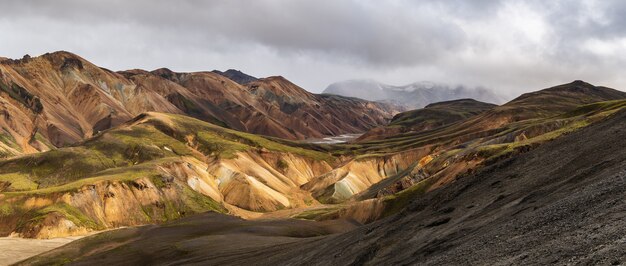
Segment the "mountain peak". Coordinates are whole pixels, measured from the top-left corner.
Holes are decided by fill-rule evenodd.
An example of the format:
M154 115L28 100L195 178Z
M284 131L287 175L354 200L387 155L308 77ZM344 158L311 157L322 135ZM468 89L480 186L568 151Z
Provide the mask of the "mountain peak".
M617 99L626 98L626 92L619 91L611 88L594 85L581 80L576 80L572 82L555 86L534 92L526 93L511 101L511 103L520 101L521 100L528 101L531 99L542 99L549 96L554 97L579 97L577 98L583 97L591 99L595 101L613 100Z
M212 72L220 75L230 79L242 85L258 80L256 77L247 74L239 70L231 69L227 70L223 72L218 70L213 70Z
M455 106L474 105L478 104L483 105L490 105L494 107L497 106L492 104L482 102L469 98L462 98L464 99L459 99L447 101L438 102L429 104L423 108L435 108L445 106Z
M175 72L167 68L160 68L150 72L151 74L159 76L162 78L172 81L177 82L179 82L180 76L181 78L181 73Z

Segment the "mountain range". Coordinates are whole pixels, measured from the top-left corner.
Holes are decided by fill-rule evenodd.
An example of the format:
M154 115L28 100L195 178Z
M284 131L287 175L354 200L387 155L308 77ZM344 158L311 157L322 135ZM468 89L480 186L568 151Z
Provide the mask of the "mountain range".
M403 86L394 86L385 84L372 80L347 80L329 85L322 93L354 97L374 101L391 103L407 107L409 109L422 108L429 104L439 102L459 99L468 98L490 103L495 103L500 104L506 101L505 97L485 88L471 88L463 86L453 86L429 82L418 82Z
M111 72L68 52L59 52L18 60L4 59L0 64L2 114L0 120L4 158L0 159L0 236L40 239L95 234L20 262L16 265L170 264L253 265L370 265L401 264L447 265L470 264L619 264L626 261L622 240L626 230L623 199L626 192L626 144L621 134L626 128L626 92L578 81L526 93L501 105L465 98L449 100L406 111L391 104L327 94L312 94L279 76L258 79L237 71L180 73L166 69ZM367 131L361 137L345 143L315 143L302 139Z
M338 96L312 94L280 76L258 79L252 78L239 72L229 71L218 74L211 72L177 73L164 68L152 71L134 70L115 72L97 66L76 55L66 52L55 52L36 57L27 56L19 60L6 59L0 62L0 86L2 97L0 124L2 128L2 141L0 149L4 154L11 155L47 150L72 144L96 135L100 131L119 125L144 112L152 111L186 115L233 129L259 134L290 139L316 138L347 133L358 133L384 123L399 110L392 105ZM249 81L243 85L226 77L231 76L241 83Z

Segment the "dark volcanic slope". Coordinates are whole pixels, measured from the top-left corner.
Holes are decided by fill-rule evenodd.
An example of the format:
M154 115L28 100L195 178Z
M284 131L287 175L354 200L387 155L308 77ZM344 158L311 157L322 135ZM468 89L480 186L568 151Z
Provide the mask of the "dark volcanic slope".
M208 255L212 258L212 264L223 264L235 261L240 254L263 256L262 247L280 245L287 247L292 244L306 238L316 238L320 236L352 230L357 225L344 220L317 222L298 220L289 220L247 221L236 217L211 213L205 213L160 226L153 225L117 230L106 233L85 238L81 241L74 242L60 249L54 250L42 256L28 260L24 264L46 265L67 263L70 259L75 260L83 256L88 258L73 264L80 265L107 265L140 265L156 265L175 264L182 265L199 264L206 265L205 260Z
M621 111L608 119L553 141L529 152L493 165L476 174L463 177L448 185L417 198L404 210L398 214L344 234L320 238L311 238L287 244L276 242L276 246L257 245L247 246L245 253L231 248L232 243L221 245L217 242L183 242L196 262L214 264L229 256L231 264L280 265L286 264L325 265L389 265L412 264L441 265L581 263L579 264L618 264L626 262L626 143L623 136L626 131L626 111ZM81 259L86 263L116 261L125 256L136 261L137 252L131 254L121 249L95 253ZM176 254L162 259L157 263L184 262L185 255ZM153 237L148 234L127 241L131 244ZM154 253L151 246L145 246L144 257ZM54 252L69 252L78 246L69 246ZM75 244L93 247L88 241L80 241ZM104 251L108 245L100 243ZM178 236L171 236L173 242ZM249 242L242 239L240 244Z
M221 75L230 79L242 85L258 80L258 78L249 75L238 70L232 69L227 69L229 70L223 72L218 70L214 70L211 72Z
M440 265L483 264L542 264L557 263L605 264L626 262L626 154L626 111L621 111L609 119L542 146L530 152L492 166L479 173L462 178L448 186L415 200L409 207L397 215L346 234L311 243L272 258L267 261L326 265L332 262L337 265L424 264Z

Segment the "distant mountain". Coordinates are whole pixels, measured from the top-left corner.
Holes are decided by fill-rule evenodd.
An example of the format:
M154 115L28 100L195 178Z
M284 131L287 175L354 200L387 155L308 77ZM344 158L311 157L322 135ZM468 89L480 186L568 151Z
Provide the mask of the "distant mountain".
M234 81L242 85L258 80L258 78L249 75L238 70L232 69L228 69L228 70L224 72L218 70L214 70L211 72L221 75Z
M400 113L395 116L388 125L375 128L367 132L358 139L358 141L381 139L385 137L413 131L418 131L429 130L463 120L482 113L498 106L494 104L485 103L471 99L461 99L430 104L423 108Z
M470 88L462 86L453 86L428 82L419 82L403 86L394 86L385 84L371 80L349 80L331 84L325 89L323 93L355 97L372 101L390 102L396 104L405 106L411 109L421 108L431 103L460 99L467 98L475 99L479 101L499 104L505 102L506 98L493 92L493 91L483 88Z
M421 131L433 129L439 126L448 124L451 132L460 132L464 131L476 133L502 128L509 124L532 119L545 119L573 112L582 106L593 103L626 99L626 93L614 89L601 86L596 86L580 80L524 94L500 106L494 106L470 100L461 100L432 104L422 109L414 110L397 114L388 125L372 129L360 137L359 141L367 141L397 137ZM560 127L559 122L547 125L526 128L524 136L533 136L553 127ZM465 120L455 125L451 123L462 120L461 116L466 116Z

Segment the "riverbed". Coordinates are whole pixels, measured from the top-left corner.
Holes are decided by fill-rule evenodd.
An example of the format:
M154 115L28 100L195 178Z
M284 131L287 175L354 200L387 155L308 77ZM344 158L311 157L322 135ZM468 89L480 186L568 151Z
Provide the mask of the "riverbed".
M328 137L320 139L309 139L305 140L305 142L317 144L335 144L349 142L361 136L363 134L343 134L343 135Z
M69 237L49 239L30 239L7 237L0 237L0 265L9 265L56 248L81 238L83 236L78 236L76 237Z

